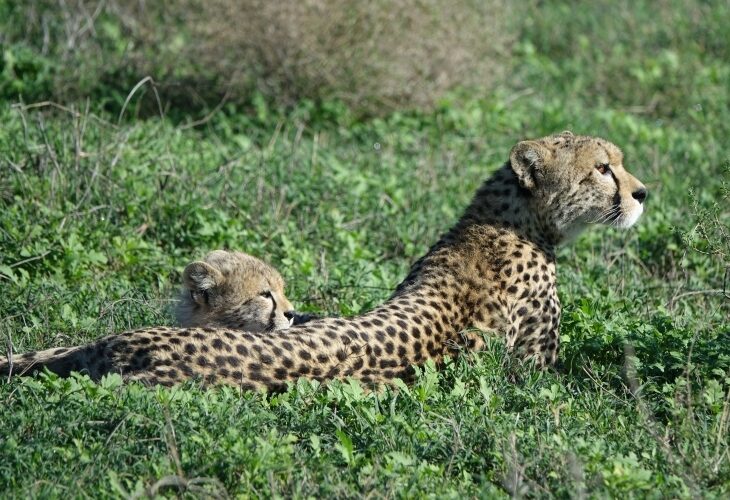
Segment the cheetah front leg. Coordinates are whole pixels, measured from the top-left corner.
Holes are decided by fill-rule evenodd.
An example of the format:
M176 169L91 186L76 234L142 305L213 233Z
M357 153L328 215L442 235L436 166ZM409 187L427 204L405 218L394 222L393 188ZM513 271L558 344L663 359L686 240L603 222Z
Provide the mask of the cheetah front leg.
M534 299L521 302L514 307L510 315L511 324L507 337L507 347L509 351L515 352L524 359L533 360L537 367L542 368L554 366L557 360L559 349L559 329L561 310L557 295L553 293L548 295L544 300Z

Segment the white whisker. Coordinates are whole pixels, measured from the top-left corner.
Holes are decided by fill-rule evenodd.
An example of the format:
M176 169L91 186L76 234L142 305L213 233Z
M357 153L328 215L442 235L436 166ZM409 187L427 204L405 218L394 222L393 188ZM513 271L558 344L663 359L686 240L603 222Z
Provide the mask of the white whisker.
M620 212L620 207L612 206L612 207L603 212L596 217L592 221L588 222L591 224L599 223L605 223L610 221L611 219L616 217Z

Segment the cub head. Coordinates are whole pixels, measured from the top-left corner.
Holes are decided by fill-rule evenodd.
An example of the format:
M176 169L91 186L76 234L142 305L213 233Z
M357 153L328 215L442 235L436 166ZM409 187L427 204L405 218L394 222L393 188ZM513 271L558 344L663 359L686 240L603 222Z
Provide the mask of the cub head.
M271 331L288 328L292 323L294 316L293 307L284 294L284 281L275 269L257 258L241 252L217 250L210 253L201 261L193 262L186 267L183 273L183 290L177 310L177 321L183 327L203 326L208 327L228 327L252 332Z
M522 187L530 193L537 213L560 240L578 232L589 224L599 223L625 228L632 226L642 214L647 193L646 187L637 179L625 170L623 163L623 153L617 146L601 138L586 136L577 136L568 131L535 140L522 141L513 148L510 155L510 165Z

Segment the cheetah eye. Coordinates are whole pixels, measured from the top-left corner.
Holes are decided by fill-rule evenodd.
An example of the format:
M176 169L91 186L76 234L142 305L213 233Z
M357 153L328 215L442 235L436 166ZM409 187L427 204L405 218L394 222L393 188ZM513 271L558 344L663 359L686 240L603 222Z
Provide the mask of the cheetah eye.
M601 164L600 164L595 167L598 172L603 175L604 175L610 172L609 164L607 163L603 163Z
M273 295L271 291L269 290L262 292L259 295L266 298L273 299Z

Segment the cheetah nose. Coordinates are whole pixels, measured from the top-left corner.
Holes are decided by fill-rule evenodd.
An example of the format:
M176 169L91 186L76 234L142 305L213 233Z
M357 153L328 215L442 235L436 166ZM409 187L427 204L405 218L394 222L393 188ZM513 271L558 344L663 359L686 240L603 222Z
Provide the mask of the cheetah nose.
M647 196L647 189L644 187L638 189L632 193L632 197L638 201L639 203L643 203L645 200Z
M295 312L290 310L291 311L286 311L283 313L285 317L286 318L291 321L295 316Z

